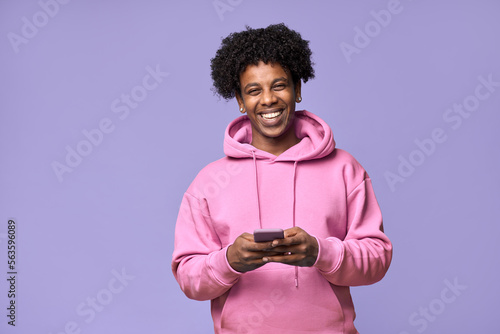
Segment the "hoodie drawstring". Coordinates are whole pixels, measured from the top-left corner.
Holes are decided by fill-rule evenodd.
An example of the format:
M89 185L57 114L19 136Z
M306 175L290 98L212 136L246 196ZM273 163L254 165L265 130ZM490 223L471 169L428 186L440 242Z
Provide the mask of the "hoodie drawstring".
M296 173L297 165L298 161L294 161L293 176L292 182L293 184L293 198L292 203L293 201L292 208L292 215L293 227L295 227L295 213L296 193ZM295 266L295 286L298 287L298 266Z
M253 159L255 175L255 184L257 203L258 213L258 217L259 225L261 229L263 228L262 223L261 217L260 202L259 192L258 185L258 178L257 165L256 160L255 151L252 150Z

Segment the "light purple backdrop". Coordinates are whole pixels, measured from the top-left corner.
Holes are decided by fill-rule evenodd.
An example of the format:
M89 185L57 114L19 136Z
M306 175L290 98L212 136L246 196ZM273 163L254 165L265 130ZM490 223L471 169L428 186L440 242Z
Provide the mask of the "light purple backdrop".
M356 324L361 333L390 334L436 333L499 333L500 327L497 317L499 293L499 227L500 25L500 2L492 0L458 1L404 0L362 1L255 1L233 0L177 1L102 1L36 0L0 2L1 63L0 136L0 333L212 333L208 302L191 301L182 294L170 270L175 220L182 195L200 168L221 156L224 127L239 114L236 103L219 100L212 94L209 63L224 36L234 31L284 22L310 40L317 77L303 86L302 107L319 115L332 126L338 146L352 153L370 173L385 219L385 230L394 243L394 261L385 279L376 285L352 289L358 317ZM15 298L8 298L8 219L16 222ZM16 304L15 327L8 325L10 300Z

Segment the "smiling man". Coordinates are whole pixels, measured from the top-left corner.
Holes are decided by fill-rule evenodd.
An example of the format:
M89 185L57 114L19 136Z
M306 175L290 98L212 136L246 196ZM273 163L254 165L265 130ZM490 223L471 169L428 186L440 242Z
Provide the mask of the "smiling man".
M314 77L308 40L303 40L299 34L280 23L263 29L250 29L232 34L224 39L211 64L215 91L226 99L236 98L240 113L247 113L228 124L224 140L225 157L208 165L200 172L184 194L176 226L172 270L181 288L187 297L198 300L210 300L215 333L333 333L356 334L355 313L349 287L372 284L382 279L389 267L392 257L392 244L383 231L382 217L368 174L350 154L336 147L330 127L320 118L311 112L296 109L296 104L302 101L301 84ZM276 238L257 242L252 232L257 229L272 231ZM226 175L215 192L213 175Z

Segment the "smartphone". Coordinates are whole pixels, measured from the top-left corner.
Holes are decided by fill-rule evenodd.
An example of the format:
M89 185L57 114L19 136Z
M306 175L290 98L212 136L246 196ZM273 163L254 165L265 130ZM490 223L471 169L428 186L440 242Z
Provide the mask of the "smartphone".
M281 229L256 229L254 232L254 238L255 242L262 242L271 241L277 239L283 239L284 237L284 231Z

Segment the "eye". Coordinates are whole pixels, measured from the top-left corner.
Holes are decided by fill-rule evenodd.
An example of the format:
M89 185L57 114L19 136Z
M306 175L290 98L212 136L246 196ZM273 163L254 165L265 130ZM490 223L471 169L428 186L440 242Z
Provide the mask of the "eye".
M248 91L247 94L252 95L256 95L261 91L258 89L252 89Z
M277 90L281 90L285 89L286 85L284 84L278 84L274 86L274 89Z

